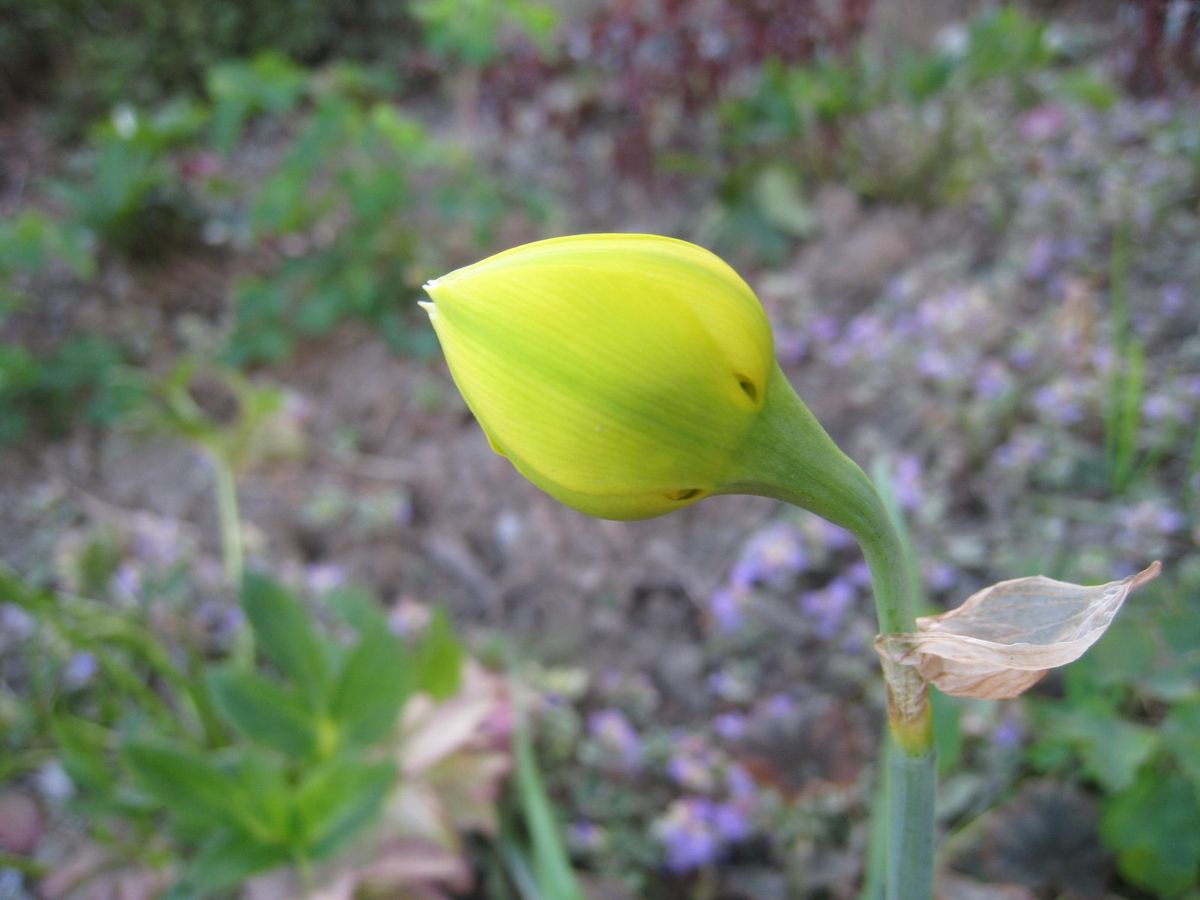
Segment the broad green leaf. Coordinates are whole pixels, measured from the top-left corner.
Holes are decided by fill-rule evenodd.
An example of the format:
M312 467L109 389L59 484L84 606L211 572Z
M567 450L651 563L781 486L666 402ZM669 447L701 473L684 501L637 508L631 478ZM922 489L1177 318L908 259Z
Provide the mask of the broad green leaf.
M1108 802L1102 814L1100 829L1103 840L1116 853L1121 874L1130 882L1165 897L1178 897L1195 885L1200 873L1200 795L1186 779L1174 771L1164 774L1148 768L1143 770L1134 786Z
M409 656L402 643L386 630L375 630L365 634L346 658L331 695L330 716L352 743L366 744L380 740L391 730L412 687L413 671Z
M297 688L311 710L320 710L328 684L328 676L325 652L310 623L308 614L283 586L259 574L247 573L243 582L242 602L263 652Z
M456 638L448 615L444 609L439 608L434 612L417 652L417 689L428 693L436 700L447 699L459 690L463 657L463 648Z
M354 585L348 585L333 589L323 597L323 602L337 615L357 631L364 633L378 630L383 631L387 629L387 620L375 597L364 588Z
M1184 774L1191 782L1198 796L1200 796L1200 698L1172 708L1162 726L1161 731L1164 742L1174 756L1177 763Z
M309 757L317 747L316 722L292 695L276 684L254 673L228 668L212 672L208 680L209 688L218 711L232 727L247 737L296 758Z
M67 774L80 786L99 793L107 792L113 786L114 780L112 770L106 755L106 745L107 731L100 726L73 716L61 714L55 717L51 724L52 733L62 752L62 761Z
M122 749L123 758L140 786L164 807L185 820L219 826L228 826L237 821L244 821L234 780L203 754L191 748L160 740L142 739L128 741Z
M230 832L223 832L210 839L190 863L179 882L167 895L168 900L196 897L208 897L238 885L253 875L270 870L287 862L290 855L287 847L257 843L241 834Z
M248 746L240 753L235 775L246 804L261 827L261 831L256 832L264 842L272 844L286 844L292 830L291 811L291 799L292 789L285 777L285 772L272 755Z
M314 771L300 787L295 802L304 843L314 859L330 855L342 846L377 815L396 776L395 767L390 763L365 764L356 758L343 756Z

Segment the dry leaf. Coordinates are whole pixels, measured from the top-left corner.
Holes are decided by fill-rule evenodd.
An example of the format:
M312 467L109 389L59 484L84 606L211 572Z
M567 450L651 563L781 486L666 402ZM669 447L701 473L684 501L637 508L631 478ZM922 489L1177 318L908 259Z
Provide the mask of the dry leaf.
M1157 562L1130 578L1095 586L1082 586L1038 576L1005 581L979 591L958 608L940 615L917 619L917 633L880 635L875 644L890 680L897 667L914 667L926 684L933 684L948 695L986 699L1008 699L1023 693L1050 670L1076 660L1103 635L1130 591L1156 578L1162 566Z

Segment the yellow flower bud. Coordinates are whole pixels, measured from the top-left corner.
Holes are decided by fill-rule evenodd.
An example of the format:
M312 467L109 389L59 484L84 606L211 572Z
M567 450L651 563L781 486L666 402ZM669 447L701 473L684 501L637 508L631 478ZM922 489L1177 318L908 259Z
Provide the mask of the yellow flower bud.
M494 448L537 486L568 505L589 514L614 519L647 518L672 511L726 487L735 470L735 458L761 409L775 369L770 327L755 294L729 266L708 251L683 241L654 235L600 234L554 238L514 248L430 282L425 288L434 302L425 304L446 356L451 374Z

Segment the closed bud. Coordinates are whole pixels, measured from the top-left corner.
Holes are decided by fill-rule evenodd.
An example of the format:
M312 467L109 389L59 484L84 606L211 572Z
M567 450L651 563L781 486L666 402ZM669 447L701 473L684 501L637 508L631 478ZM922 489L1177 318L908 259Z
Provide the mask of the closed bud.
M424 304L443 348L453 378L496 451L538 487L576 510L605 518L636 519L664 514L724 489L737 477L737 454L761 412L776 369L769 323L754 293L728 265L704 249L676 239L638 234L597 234L557 238L520 246L451 273L425 286L433 302Z

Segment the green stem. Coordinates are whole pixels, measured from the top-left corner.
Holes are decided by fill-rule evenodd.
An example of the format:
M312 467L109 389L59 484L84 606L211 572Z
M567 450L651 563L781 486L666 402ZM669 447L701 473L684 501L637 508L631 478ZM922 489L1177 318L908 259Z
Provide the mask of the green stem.
M757 494L782 500L809 510L850 531L859 542L870 571L881 633L905 633L915 631L916 580L902 539L877 490L865 473L834 443L776 366L764 396L764 407L739 450L737 468L723 492ZM927 690L911 668L885 664L885 680L888 691L888 723L892 749L888 754L889 821L887 897L891 900L918 900L932 896L933 797L936 767Z
M214 476L214 486L216 497L224 567L225 573L230 583L236 587L241 585L243 571L243 556L241 530L238 503L236 481L232 468L225 460L214 454L210 454Z

